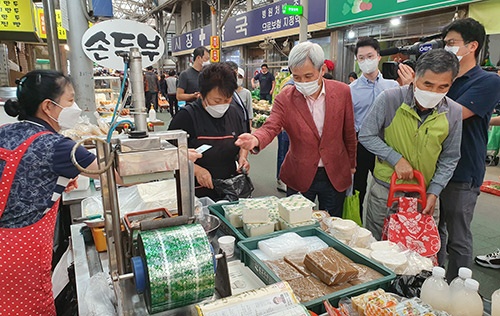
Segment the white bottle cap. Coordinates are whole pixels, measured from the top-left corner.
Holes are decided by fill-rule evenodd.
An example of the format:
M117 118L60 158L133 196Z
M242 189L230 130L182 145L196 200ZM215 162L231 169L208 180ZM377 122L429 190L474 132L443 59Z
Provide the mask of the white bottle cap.
M443 278L445 277L445 273L446 273L444 268L437 266L435 267L433 267L432 274L434 277Z
M479 282L473 279L467 278L464 283L465 287L466 288L471 290L478 291L479 287Z
M472 271L468 268L464 267L460 267L458 273L459 277L465 280L466 279L468 279L472 277Z

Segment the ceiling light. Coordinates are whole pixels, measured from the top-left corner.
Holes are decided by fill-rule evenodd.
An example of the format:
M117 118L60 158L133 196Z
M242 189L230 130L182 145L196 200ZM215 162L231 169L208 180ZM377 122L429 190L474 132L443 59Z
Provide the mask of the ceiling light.
M350 30L347 35L349 39L351 39L355 37L355 32L352 30Z
M390 24L393 26L397 26L401 24L401 18L399 17L397 18L393 18L390 20Z

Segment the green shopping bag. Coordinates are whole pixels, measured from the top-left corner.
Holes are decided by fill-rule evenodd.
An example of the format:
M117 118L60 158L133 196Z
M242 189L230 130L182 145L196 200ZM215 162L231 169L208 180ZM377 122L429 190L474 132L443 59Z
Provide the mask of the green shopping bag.
M352 220L358 224L360 226L362 226L362 221L360 215L360 210L359 191L355 190L354 194L348 195L346 197L343 205L343 209L342 218L344 219L348 219Z

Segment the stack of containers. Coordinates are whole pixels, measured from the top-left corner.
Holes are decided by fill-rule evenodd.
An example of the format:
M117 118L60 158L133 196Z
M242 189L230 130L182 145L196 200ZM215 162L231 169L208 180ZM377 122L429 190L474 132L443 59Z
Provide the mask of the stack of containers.
M244 231L247 236L252 237L267 234L274 232L275 228L275 222L271 221L269 208L269 204L266 200L258 199L253 200L248 200L244 203L245 207L242 211L242 217L243 227Z
M278 207L280 218L280 226L282 230L287 229L303 226L314 225L316 221L312 217L313 207L316 205L308 199L301 195L293 195L288 197L280 199L278 203Z

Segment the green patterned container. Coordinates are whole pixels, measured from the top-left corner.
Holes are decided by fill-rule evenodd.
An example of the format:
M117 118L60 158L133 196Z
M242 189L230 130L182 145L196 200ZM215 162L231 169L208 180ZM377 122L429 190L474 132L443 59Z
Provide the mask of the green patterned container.
M156 313L191 304L213 295L215 282L213 258L205 231L200 224L193 224L141 232L138 240L140 256L145 259L147 267L146 288L144 296L149 313Z

